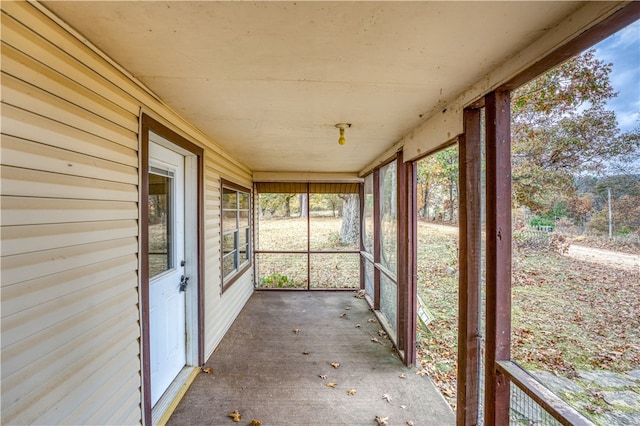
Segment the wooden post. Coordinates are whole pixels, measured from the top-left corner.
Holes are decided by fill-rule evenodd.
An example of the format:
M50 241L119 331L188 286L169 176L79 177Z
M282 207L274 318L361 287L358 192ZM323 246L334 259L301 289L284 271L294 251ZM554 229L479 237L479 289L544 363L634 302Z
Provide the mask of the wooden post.
M404 354L404 361L407 366L415 365L416 358L416 351L415 347L416 341L416 279L414 259L415 255L415 239L413 235L416 212L414 197L415 185L412 162L403 162L403 155L400 151L397 156L397 168L398 238L397 286L398 290L398 345Z
M479 326L479 295L481 267L481 240L482 234L481 211L482 205L481 182L481 140L480 111L476 109L466 109L463 116L464 124L464 133L458 138L459 148L460 213L459 230L459 319L458 342L457 403L457 426L476 425L478 421L479 387L479 354L478 350Z
M510 153L511 149L510 130L510 91L496 91L485 96L486 126L486 166L487 172L486 189L486 332L485 383L485 425L507 425L509 421L509 404L510 400L509 381L497 369L497 362L510 360L511 306L511 174Z

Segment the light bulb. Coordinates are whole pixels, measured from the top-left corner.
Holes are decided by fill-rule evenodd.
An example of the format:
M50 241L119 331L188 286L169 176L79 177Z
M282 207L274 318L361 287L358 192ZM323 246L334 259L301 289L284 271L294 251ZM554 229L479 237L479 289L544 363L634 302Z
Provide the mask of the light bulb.
M340 145L344 145L346 142L346 140L344 136L344 129L342 128L340 128L340 136L338 142Z

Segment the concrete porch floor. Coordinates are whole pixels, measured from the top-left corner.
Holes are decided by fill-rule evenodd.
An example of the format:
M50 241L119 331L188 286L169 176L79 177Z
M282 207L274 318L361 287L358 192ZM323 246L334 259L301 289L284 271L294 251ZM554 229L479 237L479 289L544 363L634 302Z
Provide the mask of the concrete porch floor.
M214 369L213 374L199 374L170 418L168 425L250 425L253 418L265 425L376 425L375 416L386 417L389 425L406 425L410 420L415 425L455 425L455 415L429 379L416 374L417 368L405 368L388 339L379 336L380 324L368 321L375 319L365 300L356 298L353 292L291 292L264 291L255 292L205 366ZM228 414L237 409L243 417L239 423L234 423ZM332 382L337 384L334 389L326 385ZM372 337L377 338L381 343L372 342ZM349 389L355 389L355 394L349 395ZM340 363L337 369L331 363ZM391 397L388 402L383 395Z

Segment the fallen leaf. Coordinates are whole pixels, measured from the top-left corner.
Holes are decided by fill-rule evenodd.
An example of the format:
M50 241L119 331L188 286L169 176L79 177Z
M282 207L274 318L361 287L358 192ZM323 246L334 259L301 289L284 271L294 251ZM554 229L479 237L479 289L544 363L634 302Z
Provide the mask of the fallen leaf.
M355 295L354 297L357 298L361 299L365 297L366 291L364 290L359 290Z
M406 375L403 373L399 375L399 378L403 378L402 379L406 378Z
M293 329L293 333L297 334L301 332L301 329L295 328L297 329Z
M405 405L400 405L401 410L402 409L406 409L408 407Z
M367 322L372 323L377 323L377 320L373 318L367 320L369 321Z
M336 384L338 383L330 382L325 385L332 388L334 388L338 385Z
M354 326L357 328L361 328L361 324L359 323L358 323Z
M350 306L346 306L345 309L345 310L349 310L352 308Z
M388 417L385 417L383 418L379 416L376 416L375 419L379 426L384 425L388 425Z
M376 337L372 337L371 340L372 342L376 343L380 343L378 339Z
M201 368L202 372L206 373L207 374L213 374L214 372L214 370L213 369L209 367L205 368L203 368L205 367Z
M405 423L409 426L414 426L414 423L412 421L408 421Z
M259 420L253 419L252 418L251 425L252 426L261 426L261 422Z
M327 375L319 375L318 377L324 380L327 378Z
M386 336L388 334L383 330L382 329L378 331L378 335L382 337Z
M347 314L346 313L342 313L340 316L340 318L345 318Z
M391 396L387 394L383 394L382 399L384 399L389 403L391 402L392 398Z
M304 355L308 355L311 353L308 351L303 351L302 354Z
M418 375L424 376L428 374L427 370L423 369L419 370L415 373Z
M355 395L357 391L355 390L357 389L349 389L347 392L348 395Z
M228 414L228 417L231 417L234 422L240 422L242 417L238 410L236 410L233 412Z
M331 363L331 366L336 369L340 367L338 366L341 364L337 363L333 362L335 363Z

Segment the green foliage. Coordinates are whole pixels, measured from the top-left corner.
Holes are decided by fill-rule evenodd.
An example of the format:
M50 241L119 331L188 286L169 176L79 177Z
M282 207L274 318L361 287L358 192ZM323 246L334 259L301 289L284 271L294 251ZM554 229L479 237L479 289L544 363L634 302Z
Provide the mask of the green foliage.
M529 224L532 227L549 226L553 226L556 224L555 223L552 219L535 216L534 216L530 219Z
M262 284L264 287L275 288L286 288L295 287L295 283L294 280L285 275L278 273L273 273L273 274L266 276L262 280Z

